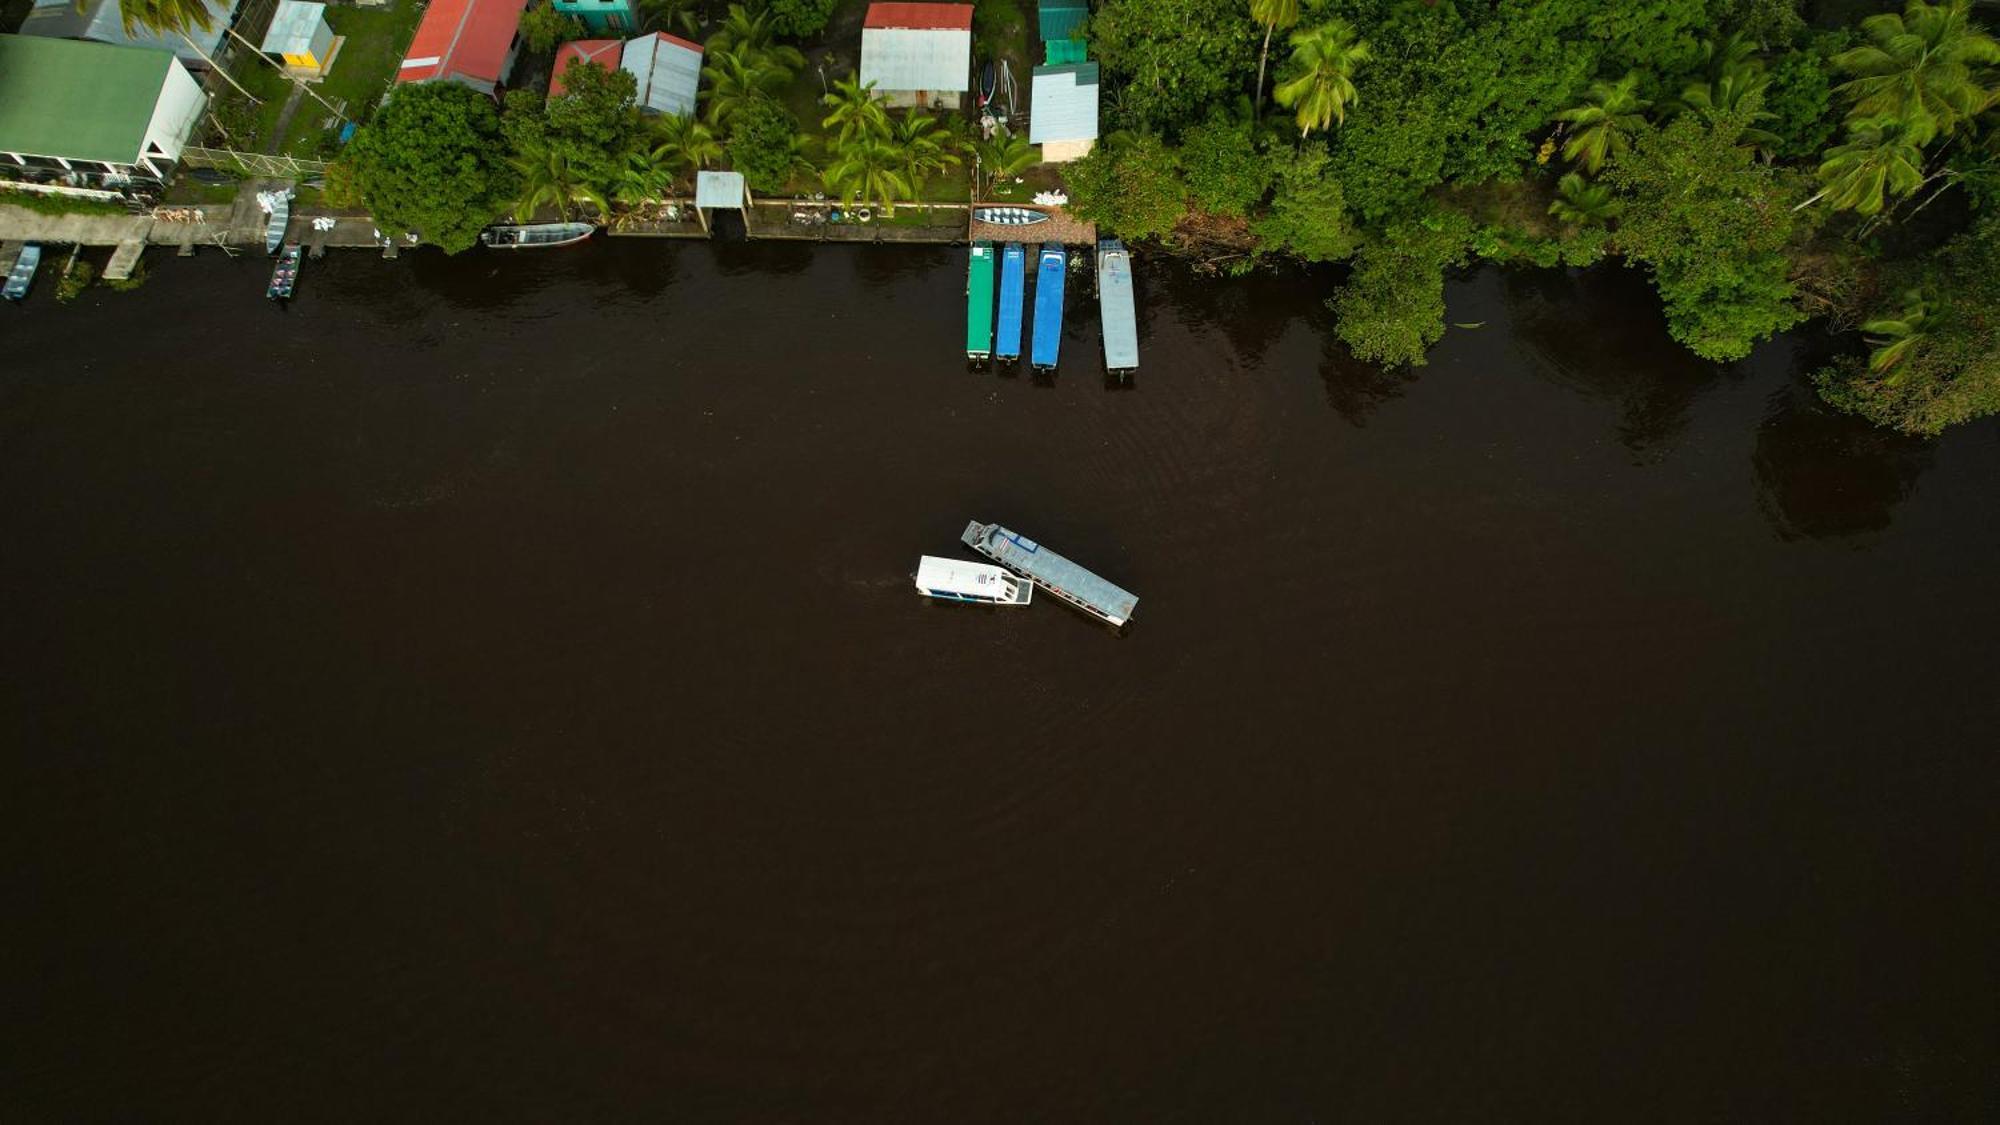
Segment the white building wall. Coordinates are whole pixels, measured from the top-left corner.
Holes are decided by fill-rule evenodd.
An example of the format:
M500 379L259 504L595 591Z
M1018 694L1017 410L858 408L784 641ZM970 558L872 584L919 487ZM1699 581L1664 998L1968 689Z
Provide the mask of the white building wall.
M200 85L177 60L171 60L145 137L142 154L162 153L168 161L178 160L205 108L206 97Z

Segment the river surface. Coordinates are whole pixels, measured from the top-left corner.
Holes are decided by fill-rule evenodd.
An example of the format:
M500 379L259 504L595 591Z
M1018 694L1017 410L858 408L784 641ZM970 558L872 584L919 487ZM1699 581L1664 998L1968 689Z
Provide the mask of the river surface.
M1332 343L1323 274L1202 282L1152 258L1138 262L1143 366L1130 389L1106 389L1088 294L1073 293L1062 370L1051 386L963 366L963 249L627 242L535 255L338 255L310 264L288 313L262 300L265 261L157 256L143 289L1 310L0 445L7 853L5 1118L12 1121L1589 1122L1993 1120L2000 1040L1995 843L2000 427L1989 421L1920 443L1827 414L1804 382L1827 346L1786 337L1723 369L1673 345L1638 275L1477 271L1451 284L1449 336L1414 377L1383 375ZM1006 522L1139 593L1137 620L1121 637L1044 597L1023 611L926 605L908 583L919 553L954 554L968 518Z

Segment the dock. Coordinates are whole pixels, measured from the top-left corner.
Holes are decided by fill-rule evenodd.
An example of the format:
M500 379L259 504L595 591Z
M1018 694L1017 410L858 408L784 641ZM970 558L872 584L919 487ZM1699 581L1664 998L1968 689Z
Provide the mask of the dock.
M1009 243L1003 248L999 298L998 330L993 353L998 359L1017 362L1021 354L1025 287L1025 251L1020 243Z
M1106 239L1099 244L1098 263L1098 286L1104 353L1107 372L1119 375L1136 371L1139 360L1130 253L1118 239Z
M976 242L971 246L967 290L966 354L969 360L982 360L989 358L992 352L994 293L994 251L990 242Z
M102 277L107 280L126 280L132 277L147 243L139 239L129 239L118 243L111 258L103 270Z
M1053 551L1002 526L971 521L962 534L962 541L983 555L1025 577L1062 600L1092 616L1114 626L1123 626L1132 618L1138 597Z
M1031 353L1031 364L1038 372L1053 372L1057 367L1060 349L1067 253L1061 244L1045 243L1041 249L1038 260Z

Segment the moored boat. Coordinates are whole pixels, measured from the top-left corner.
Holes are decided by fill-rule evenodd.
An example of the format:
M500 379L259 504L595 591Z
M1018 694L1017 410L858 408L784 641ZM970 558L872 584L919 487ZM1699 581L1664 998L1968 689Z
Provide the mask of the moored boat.
M986 557L1031 580L1065 602L1106 623L1122 628L1132 617L1138 597L1038 543L1000 525L972 521L962 533L962 541Z
M267 288L267 298L282 303L288 300L294 293L302 258L302 243L295 241L284 245Z
M1030 605L1034 583L995 565L926 555L921 557L914 578L915 587L922 595L939 600L994 605Z
M1009 242L1002 249L998 318L993 356L997 359L1012 362L1020 358L1025 287L1025 250L1021 244Z
M1114 374L1124 374L1136 371L1138 364L1138 351L1130 253L1118 239L1106 239L1099 242L1098 262L1099 296L1104 354L1107 372Z
M968 360L986 360L992 354L995 262L993 246L989 241L974 242L970 253L967 290L967 326L966 349Z
M272 208L267 219L265 242L267 254L277 254L282 249L289 222L289 207L290 201L288 196L281 194L272 200Z
M1050 216L1044 211L1024 207L996 206L994 207L974 207L972 214L974 219L980 222L996 225L1009 226L1023 226L1036 224L1047 221Z
M596 229L592 224L580 222L562 222L513 225L495 225L481 232L480 241L488 247L500 249L537 248L569 245L588 240Z
M41 249L38 243L28 243L22 249L12 266L0 295L9 300L18 302L25 298L37 271L41 257Z
M1031 345L1031 366L1039 373L1052 374L1058 365L1061 338L1067 256L1065 248L1060 243L1044 243L1038 259Z

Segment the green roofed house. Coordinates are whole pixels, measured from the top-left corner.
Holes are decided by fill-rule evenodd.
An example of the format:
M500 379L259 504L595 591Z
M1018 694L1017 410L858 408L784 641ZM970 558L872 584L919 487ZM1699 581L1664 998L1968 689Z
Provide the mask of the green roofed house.
M206 98L200 86L170 50L0 34L0 170L15 179L65 186L145 191L165 184L205 109Z

